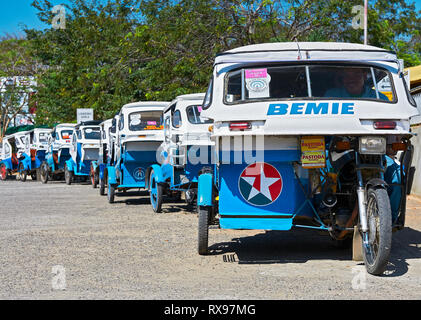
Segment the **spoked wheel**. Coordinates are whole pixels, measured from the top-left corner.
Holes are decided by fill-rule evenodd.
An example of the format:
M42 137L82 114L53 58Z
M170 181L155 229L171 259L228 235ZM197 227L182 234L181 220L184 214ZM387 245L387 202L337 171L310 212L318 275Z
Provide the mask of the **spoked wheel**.
M115 193L116 188L115 185L108 184L107 193L108 202L110 203L114 203Z
M97 180L95 176L95 171L93 167L94 166L91 166L90 175L91 184L93 188L97 188Z
M155 213L160 213L162 212L163 192L163 186L156 182L155 177L154 171L152 170L150 177L149 189L150 195L150 199L152 207Z
M19 167L19 180L23 182L26 182L27 176L27 172L28 171L24 170L24 166L22 162Z
M369 188L367 195L367 218L369 230L368 235L369 244L366 248L363 243L363 256L367 272L374 275L379 275L384 272L388 263L392 244L392 217L390 203L386 189L377 189Z
M6 168L5 164L1 164L0 167L0 180L4 181L7 180L8 174L7 168Z
M209 226L211 217L212 207L204 207L200 206L198 209L198 253L201 255L207 255L208 253L208 242Z
M73 172L71 172L68 168L66 164L65 167L65 181L67 185L71 185L71 184L73 181L74 176Z
M41 164L40 171L40 179L43 184L44 184L48 183L49 177L48 170L48 166L46 162L44 162Z

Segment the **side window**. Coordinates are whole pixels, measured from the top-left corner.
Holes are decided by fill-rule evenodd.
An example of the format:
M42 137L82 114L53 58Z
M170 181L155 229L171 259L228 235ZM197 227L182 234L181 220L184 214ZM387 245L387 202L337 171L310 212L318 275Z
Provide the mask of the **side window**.
M205 109L209 108L212 101L213 82L213 79L211 79L210 83L205 96L203 103L203 109Z
M122 114L119 119L119 129L120 131L123 130L124 126L124 114Z
M4 148L5 154L6 155L10 154L10 148L8 144L4 144Z
M173 115L172 118L172 124L174 128L180 128L182 124L181 114L180 110L176 110Z

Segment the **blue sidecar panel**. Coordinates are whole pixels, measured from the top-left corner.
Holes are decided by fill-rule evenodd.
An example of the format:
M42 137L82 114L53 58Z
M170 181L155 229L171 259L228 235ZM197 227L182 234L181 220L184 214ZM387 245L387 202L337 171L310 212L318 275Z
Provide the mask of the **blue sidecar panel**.
M270 151L265 153L264 161L249 165L245 164L221 164L219 171L220 180L219 201L219 212L221 216L220 222L221 228L240 229L290 230L292 226L292 221L296 214L307 215L310 207L301 208L305 201L305 195L294 173L294 169L291 161L299 160L299 153L294 151ZM305 189L308 183L307 179L300 179ZM289 159L280 163L279 159Z
M145 188L145 175L147 168L156 162L156 151L127 151L124 155L124 161L121 165L122 178L120 187Z

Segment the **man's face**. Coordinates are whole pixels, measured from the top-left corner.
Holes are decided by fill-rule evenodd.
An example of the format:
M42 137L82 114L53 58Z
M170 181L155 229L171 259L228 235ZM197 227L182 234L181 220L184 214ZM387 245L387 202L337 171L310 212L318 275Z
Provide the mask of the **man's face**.
M343 83L345 88L349 93L353 95L357 95L362 94L363 90L365 77L365 73L364 70L356 68L351 68L353 69L348 69L344 70L344 74Z

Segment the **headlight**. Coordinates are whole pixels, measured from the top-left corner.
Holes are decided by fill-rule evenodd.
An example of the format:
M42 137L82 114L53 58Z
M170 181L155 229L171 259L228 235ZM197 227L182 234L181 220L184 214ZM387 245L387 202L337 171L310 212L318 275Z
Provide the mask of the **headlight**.
M382 137L361 137L359 140L359 152L360 154L364 154L381 155L386 153L386 138Z

